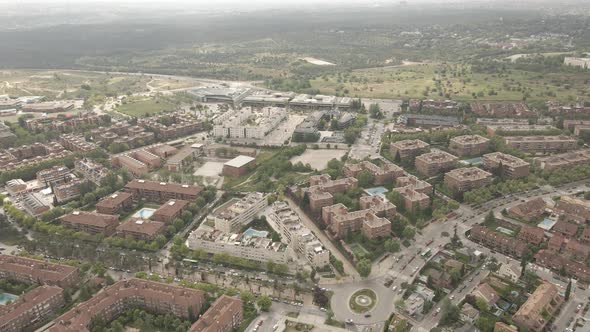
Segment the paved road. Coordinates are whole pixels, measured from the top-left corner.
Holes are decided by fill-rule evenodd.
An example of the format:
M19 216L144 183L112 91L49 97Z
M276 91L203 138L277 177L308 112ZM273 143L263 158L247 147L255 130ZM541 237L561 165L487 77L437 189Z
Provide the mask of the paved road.
M328 238L324 232L319 229L319 228L290 198L286 197L286 200L290 206L300 217L304 225L310 229L318 238L331 253L338 259L342 261L345 273L353 278L360 277L358 273L354 267L332 243Z

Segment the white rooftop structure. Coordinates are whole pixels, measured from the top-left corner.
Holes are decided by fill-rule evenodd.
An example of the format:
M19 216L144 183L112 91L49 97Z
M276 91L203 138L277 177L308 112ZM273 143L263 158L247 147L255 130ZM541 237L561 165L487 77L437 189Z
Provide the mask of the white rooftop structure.
M237 168L242 167L255 160L255 158L247 156L240 155L229 161L223 165Z

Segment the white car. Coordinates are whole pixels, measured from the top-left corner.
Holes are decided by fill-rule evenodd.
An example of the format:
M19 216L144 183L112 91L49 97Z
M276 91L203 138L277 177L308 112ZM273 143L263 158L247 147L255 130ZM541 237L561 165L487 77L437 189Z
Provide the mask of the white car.
M393 289L391 290L395 291L397 288L397 286L395 286L391 288Z

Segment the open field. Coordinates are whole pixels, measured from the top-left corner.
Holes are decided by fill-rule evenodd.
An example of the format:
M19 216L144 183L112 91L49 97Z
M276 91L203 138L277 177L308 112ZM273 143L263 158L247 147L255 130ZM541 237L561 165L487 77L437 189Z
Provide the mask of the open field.
M538 73L515 70L511 70L506 74L473 73L470 66L464 65L440 64L422 64L420 65L384 67L355 70L348 74L337 75L333 74L326 74L311 81L312 87L319 89L321 94L332 94L343 92L351 96L378 98L431 98L435 99L450 98L457 100L471 100L475 99L490 100L522 100L526 94L527 100L546 100L555 99L564 101L575 100L576 96L590 95L590 87L587 83L590 78L590 73L585 72L571 73Z
M108 74L92 72L59 70L60 71L44 70L46 71L24 70L4 70L0 72L0 94L7 94L13 96L40 95L45 96L49 99L58 98L83 98L91 94L111 95L114 96L149 91L146 85L150 78L149 76L114 74Z
M138 99L128 101L115 109L124 114L136 117L140 117L145 115L149 115L160 112L165 111L170 111L175 110L176 106L173 104L166 101L155 99L143 99L137 100Z
M300 162L302 162L304 165L309 163L311 167L317 170L322 170L326 168L329 161L333 159L339 159L346 154L347 150L319 150L307 149L302 155L294 157L290 160L293 164Z

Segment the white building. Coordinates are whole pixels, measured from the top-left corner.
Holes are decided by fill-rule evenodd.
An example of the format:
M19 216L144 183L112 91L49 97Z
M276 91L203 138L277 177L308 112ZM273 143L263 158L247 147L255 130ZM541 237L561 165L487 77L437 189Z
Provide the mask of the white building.
M250 235L231 233L226 233L216 230L210 231L201 229L197 229L190 234L186 242L187 247L192 250L202 250L209 253L216 254L225 254L250 260L265 263L270 261L280 264L288 264L290 256L287 251L287 247L282 242L274 242L270 239L266 237L259 237L255 235Z
M412 293L405 302L405 310L408 315L413 316L416 314L420 314L422 313L425 301L422 297L415 293Z
M267 216L267 221L274 230L281 235L281 241L290 246L299 257L304 257L314 267L323 267L329 264L330 253L309 229L303 225L298 215L290 208L286 202L282 201L277 201L272 206L271 212Z
M287 119L287 111L283 108L267 107L260 110L254 110L251 108L245 108L237 110L231 110L224 113L217 117L214 121L213 133L215 137L239 138L262 139L282 122Z
M215 224L215 229L225 233L232 233L240 231L240 229L250 223L255 217L258 214L265 209L268 204L266 194L257 192L255 193L250 193L241 199L237 198L232 199L219 207L208 216L207 219Z
M586 69L590 68L590 58L567 57L566 57L564 59L564 64L567 65L571 66L584 68Z

